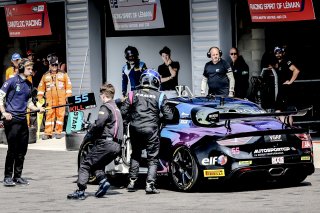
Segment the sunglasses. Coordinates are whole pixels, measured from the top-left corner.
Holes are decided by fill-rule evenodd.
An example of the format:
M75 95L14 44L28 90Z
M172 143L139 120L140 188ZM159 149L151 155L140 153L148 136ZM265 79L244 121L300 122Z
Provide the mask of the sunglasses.
M230 53L230 55L237 55L237 53Z
M58 64L51 64L51 66L58 66Z

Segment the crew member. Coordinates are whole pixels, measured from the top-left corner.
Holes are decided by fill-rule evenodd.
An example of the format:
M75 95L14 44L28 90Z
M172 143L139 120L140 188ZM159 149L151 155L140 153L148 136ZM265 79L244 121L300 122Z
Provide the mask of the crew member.
M72 87L70 79L67 73L58 69L58 64L59 64L57 56L51 56L49 63L49 71L45 73L42 77L38 87L38 100L41 100L45 94L46 102L48 107L62 105L66 104L66 98L72 96ZM45 129L44 134L42 138L43 140L52 139L54 131L55 126L55 136L58 140L63 137L62 132L63 128L65 111L65 107L61 107L49 110L48 110L46 114Z
M5 132L8 144L8 149L5 163L4 180L3 182L4 186L14 186L17 184L22 184L26 185L29 184L27 180L21 177L22 173L25 156L27 152L29 136L29 133L26 116L26 109L37 110L44 113L44 108L40 107L39 108L34 105L31 98L32 84L27 78L32 75L33 63L27 59L22 59L18 65L18 74L7 80L0 89L0 110L5 119L4 122Z

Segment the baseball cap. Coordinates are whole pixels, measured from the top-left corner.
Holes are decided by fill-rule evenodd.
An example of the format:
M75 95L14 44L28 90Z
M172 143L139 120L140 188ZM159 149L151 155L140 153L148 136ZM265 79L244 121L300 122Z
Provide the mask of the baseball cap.
M27 56L32 55L34 54L32 50L28 50L27 52Z
M159 51L159 53L161 56L163 52L164 53L170 55L171 54L171 50L166 46L164 47L163 48L163 49Z
M281 48L277 46L274 48L274 53L283 52L283 48Z
M11 60L13 61L21 59L21 57L19 53L14 53L12 56Z

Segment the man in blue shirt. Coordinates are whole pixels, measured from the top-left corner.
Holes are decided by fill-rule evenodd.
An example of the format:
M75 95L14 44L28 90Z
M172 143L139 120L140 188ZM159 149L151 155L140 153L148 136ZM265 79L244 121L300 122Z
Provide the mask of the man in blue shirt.
M32 83L26 78L32 75L33 69L33 63L27 59L22 59L18 66L19 73L5 82L0 89L0 111L5 119L4 122L5 132L8 144L8 149L5 163L4 180L3 182L4 186L14 186L17 184L22 184L27 185L29 184L27 180L21 177L24 161L28 146L29 132L25 113L27 108L34 110L38 110L43 113L45 109L41 107L40 108L36 107L32 101L31 95L32 87Z

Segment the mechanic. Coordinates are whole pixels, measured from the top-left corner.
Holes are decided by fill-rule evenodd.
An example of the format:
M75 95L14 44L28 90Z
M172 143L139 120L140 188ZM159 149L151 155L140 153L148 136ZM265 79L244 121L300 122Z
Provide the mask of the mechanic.
M68 199L78 199L82 200L86 198L84 191L86 190L90 172L94 172L99 182L99 186L97 191L95 194L96 197L101 197L105 195L110 185L105 175L104 168L107 165L118 156L121 150L121 145L123 138L123 123L121 114L115 103L114 99L115 90L113 85L106 83L100 87L100 98L103 103L100 108L98 114L98 118L88 132L85 137L95 141L94 146L85 158L81 163L79 168L77 185L79 189L67 196Z
M211 47L207 53L207 57L212 59L208 62L207 62L204 68L203 77L201 85L201 95L205 95L206 91L207 85L209 86L209 90L208 95L221 95L225 96L234 97L234 88L235 82L232 70L230 66L226 61L221 58L223 52L217 47Z
M292 61L287 59L284 55L284 48L276 46L274 49L274 53L277 60L277 64L274 67L277 73L278 77L278 92L276 100L275 107L276 112L287 110L290 104L290 95L292 92L292 84L297 78L300 72L300 70L296 67ZM292 116L289 116L289 124L292 125L293 121ZM279 116L280 120L284 122L284 116Z
M123 66L122 71L122 93L123 97L125 97L128 91L127 92L128 83L130 87L131 87L129 91L131 91L136 90L139 85L139 83L140 77L143 71L147 69L146 64L142 61L140 61L139 57L139 53L136 47L130 46L129 46L124 50L125 57L127 61L125 65Z
M127 188L129 192L136 191L135 184L138 178L139 164L141 157L141 153L144 148L147 152L148 170L145 190L147 194L157 194L161 192L155 188L155 184L157 172L158 158L160 142L159 137L160 132L159 128L160 120L160 113L162 113L164 119L173 119L173 114L172 110L167 104L166 106L167 99L164 93L159 92L160 82L161 84L160 75L154 70L148 69L142 73L140 80L141 88L131 92L130 91L121 108L121 112L126 122L130 122L129 130L132 150L129 173L129 183Z
M46 102L48 107L62 105L66 104L66 98L72 96L72 87L70 79L67 73L63 71L58 69L58 64L59 64L57 56L51 56L49 63L49 70L42 77L38 87L38 95L37 93L38 101L42 99L45 94L46 98ZM62 132L63 128L65 111L65 107L61 107L54 109L48 110L46 114L45 129L43 137L42 135L42 140L52 139L53 135L53 130L55 126L55 136L58 140L63 137Z
M25 156L27 152L29 136L29 131L25 112L28 108L32 110L38 110L42 113L46 110L41 107L36 107L32 101L31 93L32 89L32 84L27 78L32 75L33 63L27 59L22 59L18 65L18 70L19 74L7 80L0 89L0 111L5 119L4 122L5 132L8 144L7 154L5 164L4 178L3 185L6 186L14 186L17 184L29 185L28 181L24 178L21 177L22 173Z

